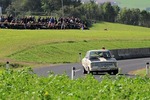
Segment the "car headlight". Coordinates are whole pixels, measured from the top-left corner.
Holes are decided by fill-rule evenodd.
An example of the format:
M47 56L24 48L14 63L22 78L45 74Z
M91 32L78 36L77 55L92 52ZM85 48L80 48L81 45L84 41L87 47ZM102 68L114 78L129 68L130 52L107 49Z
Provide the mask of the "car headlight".
M91 67L99 67L99 63L95 62L93 63L91 63Z

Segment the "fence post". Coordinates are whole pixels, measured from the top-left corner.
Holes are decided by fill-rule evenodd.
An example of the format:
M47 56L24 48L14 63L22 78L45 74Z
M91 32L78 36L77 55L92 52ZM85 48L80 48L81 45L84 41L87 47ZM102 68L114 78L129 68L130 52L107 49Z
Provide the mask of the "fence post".
M71 78L73 81L75 74L75 67L72 67L71 74Z
M79 62L81 62L82 58L82 54L80 52L79 54Z
M146 65L146 75L149 75L149 62L147 62Z
M6 64L6 69L9 69L9 61L7 61Z

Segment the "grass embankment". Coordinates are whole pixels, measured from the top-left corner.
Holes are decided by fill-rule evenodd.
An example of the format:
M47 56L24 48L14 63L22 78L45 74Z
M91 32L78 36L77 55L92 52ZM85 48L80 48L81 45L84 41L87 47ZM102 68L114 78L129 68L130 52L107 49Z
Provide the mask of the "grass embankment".
M94 49L99 49L103 46L104 46L108 49L129 48L131 48L150 47L150 39L149 35L150 29L148 28L138 27L119 24L105 23L101 23L97 24L94 24L92 28L89 30L4 30L0 29L0 59L3 60L10 60L19 62L46 63L67 63L78 62L78 53L82 52L83 56L87 50ZM107 31L103 30L107 28Z

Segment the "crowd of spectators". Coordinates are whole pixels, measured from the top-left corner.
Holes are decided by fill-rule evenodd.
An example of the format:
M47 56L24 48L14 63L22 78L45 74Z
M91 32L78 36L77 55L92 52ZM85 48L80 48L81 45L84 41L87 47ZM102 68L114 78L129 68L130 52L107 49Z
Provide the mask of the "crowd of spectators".
M81 20L81 19L74 17L62 17L58 18L54 17L40 17L36 18L33 16L29 16L20 18L16 18L12 16L0 16L0 28L17 29L88 29L86 23L82 21Z

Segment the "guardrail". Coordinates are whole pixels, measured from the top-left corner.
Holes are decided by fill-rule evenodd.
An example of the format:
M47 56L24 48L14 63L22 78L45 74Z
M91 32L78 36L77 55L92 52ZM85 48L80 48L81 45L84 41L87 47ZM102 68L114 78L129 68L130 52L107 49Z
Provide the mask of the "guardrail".
M150 48L130 48L128 49L118 49L110 50L111 52L117 60L126 59L139 58L150 57Z

